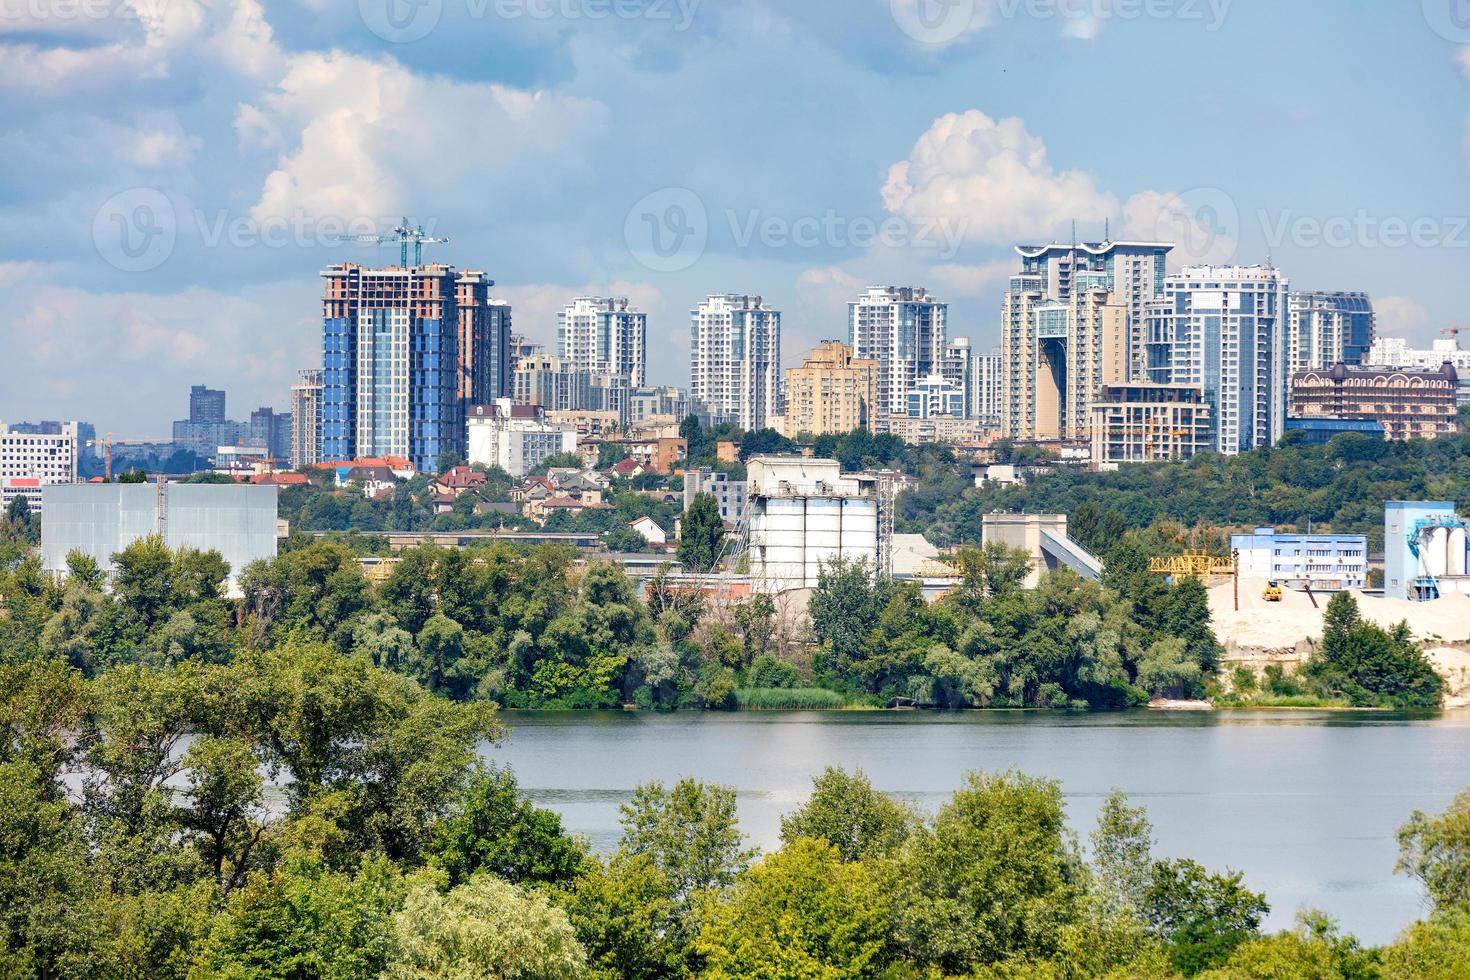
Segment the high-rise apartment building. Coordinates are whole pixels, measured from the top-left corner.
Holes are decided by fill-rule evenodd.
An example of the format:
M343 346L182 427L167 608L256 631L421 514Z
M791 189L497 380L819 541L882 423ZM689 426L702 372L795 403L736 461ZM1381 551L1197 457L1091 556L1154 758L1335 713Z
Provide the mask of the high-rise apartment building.
M1001 412L1002 431L1009 437L1031 439L1084 439L1090 436L1093 404L1103 385L1126 382L1131 364L1129 310L1110 290L1111 280L1101 257L1096 258L1097 269L1084 271L1053 256L1045 262L1021 249L1025 265L1022 273L1012 277L1003 303L1001 359L1004 378Z
M224 390L211 389L203 385L195 385L191 387L189 399L189 421L196 423L217 423L226 421L226 394Z
M1201 386L1213 413L1217 451L1232 454L1274 444L1284 431L1290 374L1287 367L1288 280L1275 268L1192 266L1165 278L1163 298L1149 305L1149 335L1148 352L1150 381L1161 384Z
M246 438L246 445L265 449L269 457L281 463L285 462L290 458L292 441L292 413L279 413L268 407L261 407L251 413Z
M748 431L767 427L780 412L781 315L758 296L727 294L710 296L691 313L691 395L706 408L714 422L730 422Z
M1093 288L1099 280L1112 295L1114 304L1125 309L1126 357L1123 380L1143 380L1147 370L1146 351L1146 305L1160 295L1166 273L1166 259L1174 244L1159 242L1105 242L1017 246L1023 262L1022 276L1028 277L1027 290L1039 292L1052 301L1071 302L1078 291Z
M873 359L855 357L851 346L828 339L807 355L801 367L787 369L785 373L785 408L782 432L790 438L805 433L814 436L845 433L858 429L872 429L875 420L878 363Z
M1375 331L1375 315L1370 298L1362 292L1303 292L1291 292L1289 297L1288 352L1288 369L1291 373L1327 370L1336 364L1358 365L1363 363L1373 343Z
M878 366L876 399L879 413L906 414L909 388L921 378L939 371L946 352L948 305L931 296L924 288L874 286L849 305L849 344L855 357L874 360Z
M292 387L291 440L290 463L293 468L301 468L323 462L322 436L323 371L310 369L299 372L297 383Z
M998 347L987 353L971 351L971 366L969 377L967 404L969 417L979 420L985 428L997 429L1001 426L1004 385L1003 359Z
M585 371L623 374L635 388L646 384L646 314L630 307L628 298L578 297L558 314L558 354Z
M248 440L250 434L249 425L228 419L226 413L226 396L223 390L211 389L203 385L193 385L189 394L189 418L174 421L172 427L173 442L178 448L191 451L201 456L212 456L219 447L239 445Z
M635 424L654 419L671 419L680 422L691 413L691 405L688 390L673 386L639 386L630 389L628 421Z
M22 432L0 422L0 479L35 479L40 485L76 482L78 477L79 435L79 424L73 421L59 425L57 432Z
M488 296L489 281L480 273L439 264L371 269L355 264L339 264L324 269L323 344L323 455L333 459L391 455L410 459L419 470L433 470L441 453L465 451L464 392L488 391L508 383L509 334L508 311L503 308L504 322L498 323ZM461 359L461 335L471 339L468 360Z
M481 272L466 271L455 282L458 313L458 332L459 358L458 394L463 406L491 403L494 399L510 396L514 366L511 347L512 311L510 305L494 300L488 292L495 283Z

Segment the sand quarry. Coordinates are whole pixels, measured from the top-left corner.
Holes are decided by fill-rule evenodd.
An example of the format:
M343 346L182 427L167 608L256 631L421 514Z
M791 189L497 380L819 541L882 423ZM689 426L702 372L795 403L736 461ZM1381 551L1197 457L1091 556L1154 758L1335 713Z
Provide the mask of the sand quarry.
M1214 628L1226 650L1226 661L1242 663L1260 670L1270 663L1295 664L1304 661L1323 634L1323 617L1330 595L1317 595L1318 609L1307 594L1287 589L1281 603L1267 602L1263 597L1266 580L1240 580L1240 610L1234 609L1234 583L1227 581L1208 590ZM1425 642L1428 655L1450 686L1447 707L1470 707L1470 596L1453 595L1430 603L1417 603L1354 592L1362 617L1387 629L1406 620L1416 636Z

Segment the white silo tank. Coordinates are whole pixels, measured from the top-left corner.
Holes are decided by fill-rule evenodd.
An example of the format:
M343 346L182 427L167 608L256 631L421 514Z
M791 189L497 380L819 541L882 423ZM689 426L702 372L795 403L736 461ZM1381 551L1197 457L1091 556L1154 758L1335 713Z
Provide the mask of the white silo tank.
M1448 560L1449 574L1453 576L1465 576L1467 569L1467 537L1467 528L1462 525L1451 528L1449 536L1449 551Z
M1449 537L1449 529L1441 526L1433 528L1429 534L1429 542L1427 547L1428 575L1434 578L1440 578L1446 575L1448 571Z

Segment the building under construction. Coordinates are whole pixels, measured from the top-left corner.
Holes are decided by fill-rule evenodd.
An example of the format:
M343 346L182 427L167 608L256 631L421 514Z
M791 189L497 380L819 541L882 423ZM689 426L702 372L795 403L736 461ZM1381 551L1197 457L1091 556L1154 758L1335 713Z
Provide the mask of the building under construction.
M1092 405L1092 461L1094 465L1154 462L1190 458L1197 453L1213 448L1213 411L1200 386L1133 383L1124 385L1104 385L1100 396Z

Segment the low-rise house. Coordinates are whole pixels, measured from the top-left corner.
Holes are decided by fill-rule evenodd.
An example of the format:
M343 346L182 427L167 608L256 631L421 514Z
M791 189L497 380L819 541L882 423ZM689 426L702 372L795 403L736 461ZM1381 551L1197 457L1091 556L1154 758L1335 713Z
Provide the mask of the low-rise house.
M599 502L591 502L564 496L553 496L540 499L529 500L522 508L522 514L527 517L544 523L554 512L565 512L576 514L590 510L604 510L611 509L610 505Z
M648 471L646 467L636 459L630 456L616 463L606 471L617 478L630 479L637 477Z
M468 491L480 489L487 485L488 480L485 474L468 466L456 466L437 477L430 484L436 494L455 496Z
M658 523L648 516L642 516L627 523L628 528L641 534L650 544L658 546L665 546L668 540L666 534Z

